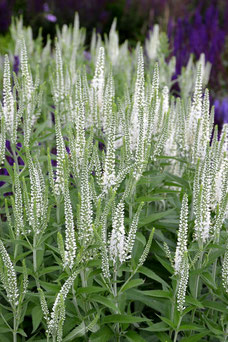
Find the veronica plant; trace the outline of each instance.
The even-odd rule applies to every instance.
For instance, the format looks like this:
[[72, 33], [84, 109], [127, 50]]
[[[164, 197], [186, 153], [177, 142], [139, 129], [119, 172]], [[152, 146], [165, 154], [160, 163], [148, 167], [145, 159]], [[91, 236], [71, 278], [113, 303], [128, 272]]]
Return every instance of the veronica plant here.
[[[175, 66], [175, 59], [166, 64], [169, 49], [166, 35], [160, 33], [157, 25], [146, 43], [147, 58], [140, 43], [130, 54], [126, 42], [120, 46], [115, 20], [109, 34], [103, 43], [101, 36], [93, 34], [89, 52], [84, 49], [85, 31], [79, 27], [79, 20], [77, 14], [73, 27], [58, 28], [53, 50], [50, 38], [44, 48], [40, 39], [32, 40], [31, 29], [23, 28], [22, 21], [14, 22], [11, 28], [14, 44], [4, 60], [2, 87], [0, 150], [1, 174], [0, 202], [1, 206], [0, 266], [1, 284], [0, 339], [10, 342], [12, 333], [14, 342], [40, 340], [59, 341], [181, 341], [227, 341], [227, 242], [228, 130], [225, 124], [220, 137], [214, 123], [214, 109], [210, 107], [209, 90], [205, 89], [209, 71], [202, 58], [195, 64], [191, 61], [180, 77], [180, 97], [172, 96], [172, 77]], [[13, 54], [20, 58], [20, 70], [11, 76]], [[195, 75], [194, 82], [187, 87], [190, 75]]]

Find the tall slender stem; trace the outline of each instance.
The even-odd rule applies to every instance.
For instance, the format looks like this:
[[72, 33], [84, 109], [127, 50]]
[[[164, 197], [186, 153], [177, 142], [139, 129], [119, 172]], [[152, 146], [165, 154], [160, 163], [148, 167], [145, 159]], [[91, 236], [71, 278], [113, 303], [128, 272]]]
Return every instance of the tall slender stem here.
[[[196, 283], [194, 297], [196, 300], [198, 296], [199, 286], [199, 279], [200, 275], [198, 274], [197, 274]], [[198, 262], [198, 268], [199, 270], [202, 266], [203, 255], [204, 251], [203, 253], [202, 248], [200, 248], [201, 251], [200, 256]], [[195, 308], [192, 312], [192, 323], [194, 322], [195, 314], [196, 309]], [[192, 331], [191, 332], [192, 334]]]
[[[16, 151], [16, 146], [17, 145], [13, 144], [10, 146], [12, 147], [13, 157], [16, 167], [17, 174], [19, 175], [19, 168], [17, 156]], [[18, 245], [16, 244], [14, 251], [14, 261], [16, 258], [18, 249]], [[19, 236], [16, 236], [16, 240], [18, 237]]]
[[13, 313], [14, 317], [13, 326], [13, 342], [17, 342], [17, 320], [15, 307], [14, 306]]
[[79, 318], [80, 318], [82, 317], [77, 303], [76, 294], [74, 287], [74, 284], [72, 284], [72, 290], [73, 298], [73, 302]]
[[38, 272], [37, 271], [37, 258], [36, 251], [37, 253], [36, 246], [36, 235], [34, 235], [33, 242], [33, 265], [34, 273]]
[[[15, 245], [14, 254], [14, 262], [17, 256], [18, 246], [18, 244]], [[18, 238], [16, 235], [16, 240]]]
[[176, 342], [179, 330], [180, 324], [181, 324], [182, 316], [180, 316], [177, 327], [175, 330], [175, 333], [173, 342]]
[[[172, 305], [171, 310], [171, 320], [173, 323], [174, 316], [174, 312], [176, 301], [176, 297], [178, 286], [178, 282], [174, 292]], [[169, 335], [171, 338], [172, 334], [172, 331], [170, 331]]]
[[[113, 275], [113, 279], [114, 285], [113, 283], [114, 288], [114, 292], [115, 302], [116, 302], [115, 304], [117, 308], [116, 314], [117, 312], [117, 315], [119, 311], [118, 306], [118, 298], [117, 281], [117, 267], [115, 266]], [[117, 323], [116, 326], [116, 342], [120, 342], [120, 330], [119, 323]]]
[[[199, 277], [200, 277], [198, 273], [196, 280], [196, 284], [194, 297], [197, 299], [199, 286]], [[199, 270], [202, 266], [203, 254], [203, 250], [200, 254], [199, 260], [198, 263], [198, 268]]]
[[19, 174], [19, 168], [17, 156], [16, 151], [16, 145], [14, 144], [12, 144], [12, 149], [14, 161], [16, 165], [16, 169], [18, 174]]
[[[56, 217], [57, 223], [59, 226], [60, 222], [60, 200], [61, 199], [57, 198], [56, 211]], [[60, 227], [57, 228], [60, 230]]]

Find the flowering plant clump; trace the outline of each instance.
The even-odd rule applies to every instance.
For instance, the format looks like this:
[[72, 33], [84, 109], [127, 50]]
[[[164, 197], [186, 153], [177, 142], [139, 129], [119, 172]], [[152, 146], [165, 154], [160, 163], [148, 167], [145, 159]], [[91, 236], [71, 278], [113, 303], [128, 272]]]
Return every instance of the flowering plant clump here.
[[[57, 37], [53, 43], [49, 39], [43, 48], [41, 38], [33, 39], [31, 29], [23, 27], [22, 20], [15, 21], [10, 28], [14, 46], [2, 59], [0, 116], [1, 120], [0, 143], [1, 181], [0, 284], [1, 307], [0, 314], [0, 340], [5, 341], [93, 341], [226, 341], [228, 336], [228, 260], [227, 239], [228, 217], [228, 125], [224, 125], [220, 136], [214, 122], [214, 108], [210, 106], [209, 91], [206, 87], [210, 70], [203, 57], [195, 65], [191, 60], [181, 75], [179, 83], [181, 98], [171, 95], [172, 77], [175, 71], [175, 58], [166, 63], [165, 48], [167, 41], [156, 26], [146, 42], [145, 49], [139, 45], [130, 53], [126, 42], [120, 46], [115, 20], [104, 42], [99, 35], [93, 34], [89, 52], [84, 50], [85, 32], [79, 25], [79, 19], [76, 13], [73, 27], [64, 26], [56, 31]], [[18, 56], [19, 71], [13, 72], [14, 56]]]

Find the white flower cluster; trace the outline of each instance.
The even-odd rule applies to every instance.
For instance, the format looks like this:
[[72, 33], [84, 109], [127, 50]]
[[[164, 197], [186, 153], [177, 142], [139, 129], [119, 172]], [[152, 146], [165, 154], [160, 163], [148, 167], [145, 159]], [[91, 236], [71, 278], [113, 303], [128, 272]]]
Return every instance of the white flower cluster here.
[[175, 254], [174, 265], [175, 272], [176, 274], [180, 274], [181, 273], [183, 264], [184, 256], [187, 251], [187, 245], [188, 237], [187, 239], [188, 227], [188, 196], [185, 194], [183, 198], [182, 203], [180, 218], [180, 222], [179, 226], [178, 235], [177, 245]]
[[74, 265], [76, 254], [76, 247], [75, 230], [73, 216], [72, 207], [70, 197], [68, 184], [67, 180], [65, 180], [64, 191], [64, 203], [65, 221], [66, 231], [65, 229], [66, 238], [65, 243], [66, 249], [64, 258], [64, 262], [65, 262], [64, 266], [69, 266], [70, 269], [72, 269]]
[[181, 312], [185, 309], [184, 305], [187, 287], [189, 275], [189, 266], [187, 253], [186, 251], [183, 257], [182, 266], [182, 268], [180, 274], [180, 279], [178, 284], [177, 297], [177, 308], [179, 312]]
[[78, 274], [78, 272], [74, 272], [66, 281], [61, 288], [55, 300], [51, 313], [50, 314], [48, 308], [43, 291], [39, 288], [41, 306], [43, 313], [45, 319], [47, 323], [47, 333], [48, 335], [52, 335], [53, 338], [57, 338], [57, 341], [60, 342], [62, 341], [63, 326], [65, 319], [65, 300], [75, 279]]
[[48, 213], [47, 215], [48, 207], [48, 200], [47, 191], [44, 180], [40, 164], [37, 158], [33, 161], [30, 154], [29, 150], [27, 148], [26, 153], [28, 164], [31, 188], [30, 192], [31, 194], [30, 199], [28, 194], [26, 185], [24, 183], [24, 200], [26, 211], [27, 219], [33, 231], [36, 235], [40, 234], [46, 227], [48, 220]]
[[223, 261], [222, 270], [222, 277], [223, 285], [227, 293], [228, 291], [228, 246], [226, 246], [226, 249]]
[[5, 290], [7, 294], [7, 297], [12, 307], [14, 307], [18, 305], [18, 301], [19, 293], [17, 286], [17, 279], [15, 269], [5, 248], [2, 241], [0, 239], [0, 276]]
[[178, 276], [177, 293], [177, 308], [181, 313], [184, 309], [184, 305], [189, 274], [189, 267], [187, 249], [187, 244], [188, 238], [187, 240], [188, 226], [188, 196], [185, 194], [183, 198], [182, 203], [179, 228], [178, 233], [178, 238], [175, 256], [174, 261], [174, 268], [175, 272]]
[[117, 205], [112, 221], [112, 232], [110, 238], [109, 244], [110, 258], [113, 262], [114, 266], [118, 260], [121, 264], [125, 259], [125, 237], [124, 216], [124, 204], [125, 203], [121, 202]]
[[[58, 232], [58, 246], [66, 272], [74, 272], [65, 283], [57, 296], [51, 314], [41, 290], [41, 305], [48, 328], [48, 334], [61, 342], [63, 325], [65, 318], [65, 300], [77, 274], [74, 270], [76, 266], [76, 252], [82, 253], [81, 260], [86, 263], [100, 250], [103, 276], [107, 282], [111, 279], [112, 268], [116, 271], [119, 265], [131, 258], [143, 203], [140, 204], [127, 229], [124, 220], [125, 202], [131, 197], [136, 185], [146, 168], [159, 163], [158, 158], [172, 159], [165, 168], [167, 175], [171, 172], [180, 176], [185, 172], [194, 172], [193, 204], [194, 236], [200, 248], [212, 238], [218, 243], [223, 223], [228, 216], [228, 125], [224, 126], [220, 139], [216, 127], [212, 138], [214, 114], [210, 109], [209, 90], [205, 89], [210, 67], [202, 56], [196, 67], [191, 60], [179, 78], [182, 98], [170, 97], [170, 91], [175, 65], [175, 58], [167, 64], [161, 48], [162, 40], [157, 24], [146, 43], [146, 49], [153, 75], [148, 72], [145, 77], [143, 48], [139, 46], [132, 54], [135, 58], [130, 57], [126, 42], [120, 47], [115, 20], [104, 44], [99, 35], [93, 34], [90, 50], [92, 63], [85, 66], [90, 68], [96, 59], [95, 72], [90, 83], [86, 68], [79, 70], [83, 59], [79, 54], [86, 35], [79, 28], [79, 19], [76, 15], [73, 29], [66, 26], [57, 32], [55, 63], [50, 62], [51, 44], [49, 40], [41, 55], [37, 51], [36, 44], [30, 44], [27, 51], [25, 42], [31, 42], [30, 31], [24, 32], [19, 21], [13, 35], [17, 41], [16, 30], [25, 36], [16, 46], [16, 50], [20, 50], [21, 80], [14, 74], [14, 85], [12, 90], [9, 56], [5, 57], [3, 81], [3, 102], [0, 106], [1, 125], [0, 142], [0, 163], [4, 160], [6, 136], [15, 147], [18, 135], [23, 131], [24, 146], [26, 151], [24, 171], [28, 166], [30, 185], [23, 179], [23, 193], [22, 197], [20, 167], [14, 165], [14, 197], [12, 201], [16, 238], [25, 233], [24, 226], [26, 218], [35, 238], [43, 232], [48, 223], [48, 190], [38, 157], [30, 156], [35, 142], [31, 139], [34, 126], [41, 113], [42, 80], [49, 75], [54, 103], [57, 168], [52, 168], [50, 155], [48, 151], [48, 167], [50, 184], [56, 201], [58, 228], [61, 224], [58, 215], [63, 202], [65, 218], [65, 235]], [[178, 279], [177, 300], [177, 310], [183, 312], [188, 281], [189, 269], [187, 244], [188, 224], [188, 197], [185, 193], [182, 203], [176, 251], [173, 266]], [[17, 305], [18, 297], [16, 274], [11, 261], [0, 240], [0, 272], [2, 281], [11, 305]], [[75, 226], [70, 187], [71, 178], [76, 190], [77, 212]], [[141, 267], [149, 253], [153, 236], [152, 232], [137, 266]], [[228, 257], [226, 252], [223, 264], [223, 283], [227, 289]], [[43, 67], [34, 79], [32, 71], [36, 70], [33, 60], [27, 61], [32, 54], [36, 63], [41, 63]], [[36, 244], [33, 239], [33, 260], [36, 261]], [[171, 252], [165, 244], [166, 255], [172, 260]], [[12, 225], [7, 205], [7, 219], [11, 228]], [[23, 292], [28, 284], [25, 276]], [[194, 87], [190, 79], [196, 79]], [[180, 162], [181, 158], [186, 161], [186, 165]], [[53, 125], [49, 119], [49, 129]], [[70, 153], [65, 152], [69, 145]], [[110, 219], [111, 209], [114, 213]]]
[[19, 175], [16, 168], [16, 164], [14, 162], [14, 186], [15, 198], [15, 202], [12, 196], [12, 205], [14, 214], [15, 222], [15, 229], [16, 237], [20, 237], [19, 236], [24, 230], [23, 209], [23, 205], [22, 192], [20, 182]]

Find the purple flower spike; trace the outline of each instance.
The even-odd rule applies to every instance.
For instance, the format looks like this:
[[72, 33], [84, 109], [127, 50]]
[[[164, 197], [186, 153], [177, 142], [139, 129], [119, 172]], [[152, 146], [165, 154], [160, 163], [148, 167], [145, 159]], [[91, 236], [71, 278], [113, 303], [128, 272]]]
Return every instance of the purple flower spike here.
[[49, 12], [50, 11], [48, 3], [44, 3], [43, 6], [43, 11], [45, 12]]
[[98, 143], [98, 147], [100, 151], [104, 151], [102, 150], [106, 151], [105, 143], [104, 145], [103, 143], [99, 141]]
[[17, 75], [19, 71], [20, 59], [19, 61], [19, 56], [15, 55], [17, 56], [14, 56], [14, 59], [13, 70]]
[[217, 98], [214, 103], [215, 109], [215, 122], [220, 125], [222, 125], [224, 123], [228, 123], [228, 97], [225, 98], [224, 97], [221, 103]]
[[52, 22], [56, 22], [57, 20], [56, 16], [53, 16], [55, 15], [48, 13], [50, 14], [46, 14], [45, 17], [48, 21]]
[[[1, 168], [0, 171], [0, 175], [9, 176], [9, 174], [6, 168]], [[6, 183], [4, 181], [0, 181], [0, 187], [4, 185]]]
[[24, 162], [20, 156], [18, 158], [18, 165], [20, 165], [24, 166], [25, 165]]
[[83, 53], [86, 60], [90, 61], [91, 60], [91, 56], [90, 52], [86, 51], [83, 52]]
[[[53, 167], [56, 167], [57, 165], [57, 161], [52, 159], [51, 158], [51, 163]], [[55, 147], [53, 149], [52, 147], [51, 153], [56, 155], [57, 153], [57, 151]]]
[[8, 193], [4, 193], [4, 197], [11, 196], [13, 195], [13, 192], [6, 192]]
[[11, 154], [13, 154], [11, 147], [10, 142], [9, 140], [6, 140], [6, 147]]
[[18, 144], [16, 145], [18, 150], [20, 150], [22, 146], [23, 145], [19, 142], [20, 143], [16, 143]]
[[6, 158], [8, 162], [12, 167], [14, 163], [14, 159], [12, 157], [8, 156], [6, 156]]

